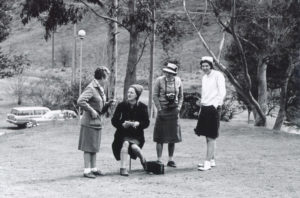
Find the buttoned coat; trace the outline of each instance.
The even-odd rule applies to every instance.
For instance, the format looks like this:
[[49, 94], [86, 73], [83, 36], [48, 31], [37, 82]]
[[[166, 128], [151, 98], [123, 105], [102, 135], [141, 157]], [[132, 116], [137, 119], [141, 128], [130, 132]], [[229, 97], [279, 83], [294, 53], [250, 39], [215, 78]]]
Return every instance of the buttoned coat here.
[[[106, 103], [106, 96], [105, 96], [103, 88], [99, 86], [99, 85], [94, 79], [85, 89], [78, 99], [77, 102], [78, 106], [82, 108], [84, 111], [81, 120], [81, 125], [94, 128], [102, 128], [102, 121], [101, 114], [104, 114], [103, 109], [107, 109], [108, 103]], [[94, 110], [100, 115], [95, 119], [93, 119], [91, 115], [93, 110]]]
[[[113, 116], [111, 120], [112, 125], [117, 129], [114, 136], [114, 140], [112, 144], [113, 153], [116, 159], [116, 160], [120, 160], [120, 154], [123, 143], [125, 138], [127, 137], [135, 139], [139, 141], [139, 147], [142, 148], [145, 142], [144, 133], [144, 129], [148, 127], [150, 122], [148, 114], [147, 104], [146, 106], [143, 102], [139, 102], [132, 108], [131, 108], [129, 103], [125, 101], [123, 101], [117, 105], [116, 109]], [[141, 124], [136, 128], [131, 127], [127, 128], [125, 128], [121, 125], [125, 122], [123, 121], [137, 121]], [[136, 159], [137, 156], [132, 152], [131, 153], [131, 148], [129, 148], [129, 153], [131, 158]]]

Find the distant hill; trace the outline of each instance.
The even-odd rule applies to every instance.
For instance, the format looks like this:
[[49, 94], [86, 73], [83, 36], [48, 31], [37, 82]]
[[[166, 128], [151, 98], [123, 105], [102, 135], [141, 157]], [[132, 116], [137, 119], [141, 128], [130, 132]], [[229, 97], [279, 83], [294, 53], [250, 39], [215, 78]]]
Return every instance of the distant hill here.
[[[14, 14], [11, 29], [11, 33], [7, 40], [0, 44], [3, 50], [15, 54], [26, 54], [32, 63], [30, 74], [37, 75], [44, 71], [46, 73], [51, 66], [51, 38], [46, 42], [44, 38], [45, 31], [40, 22], [34, 19], [26, 26], [23, 25], [19, 16], [21, 8], [20, 3], [15, 3]], [[83, 20], [77, 26], [77, 31], [80, 29], [85, 29], [87, 34], [83, 44], [83, 64], [85, 69], [106, 64], [106, 48], [107, 28], [105, 22], [97, 17], [92, 13], [87, 13]], [[182, 65], [181, 74], [186, 73], [196, 73], [200, 57], [207, 54], [205, 50], [188, 22], [178, 21], [185, 29], [186, 34], [180, 44], [178, 44], [178, 48], [176, 56], [179, 57]], [[60, 60], [60, 56], [64, 51], [71, 58], [73, 42], [73, 25], [70, 24], [65, 26], [59, 27], [54, 37], [55, 44], [56, 70], [60, 71], [62, 64]], [[118, 83], [123, 83], [124, 76], [127, 62], [128, 50], [128, 34], [125, 30], [120, 28], [120, 32], [118, 35], [118, 46], [119, 50], [118, 67], [118, 75], [119, 73]], [[221, 35], [220, 29], [212, 15], [207, 15], [205, 26], [202, 30], [207, 40], [210, 44], [213, 50], [217, 52]], [[149, 63], [149, 44], [145, 50], [144, 54], [138, 66], [138, 79], [147, 79], [148, 72], [144, 71], [148, 69]], [[180, 1], [173, 1], [169, 8], [165, 14], [177, 13], [184, 17], [185, 15]], [[157, 41], [156, 50], [155, 71], [157, 76], [160, 72], [161, 64], [161, 60], [163, 52], [158, 41]], [[193, 11], [203, 11], [203, 2], [194, 0], [188, 2], [188, 7]], [[79, 40], [77, 42], [77, 58], [79, 61]], [[70, 73], [70, 66], [65, 71]], [[71, 62], [67, 65], [71, 66]], [[77, 65], [80, 63], [77, 60]], [[187, 75], [188, 79], [191, 76]]]

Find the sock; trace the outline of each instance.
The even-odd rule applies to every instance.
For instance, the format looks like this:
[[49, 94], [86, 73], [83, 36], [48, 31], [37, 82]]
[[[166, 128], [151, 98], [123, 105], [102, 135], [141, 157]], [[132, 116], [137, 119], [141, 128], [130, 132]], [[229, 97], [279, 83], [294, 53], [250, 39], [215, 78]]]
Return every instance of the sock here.
[[95, 167], [90, 169], [92, 170], [90, 171], [95, 172], [99, 170]]
[[157, 160], [160, 161], [161, 161], [161, 157], [158, 157]]
[[87, 174], [91, 172], [91, 169], [89, 168], [84, 168], [84, 174]]
[[169, 156], [169, 161], [173, 161], [173, 156]]

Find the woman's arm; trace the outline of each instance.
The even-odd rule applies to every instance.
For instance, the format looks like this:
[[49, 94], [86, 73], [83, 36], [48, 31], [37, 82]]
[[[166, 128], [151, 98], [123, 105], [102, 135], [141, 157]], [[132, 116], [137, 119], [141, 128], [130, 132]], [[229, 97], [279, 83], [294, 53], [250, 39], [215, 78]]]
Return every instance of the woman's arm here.
[[92, 115], [95, 110], [90, 106], [88, 102], [93, 96], [93, 92], [92, 88], [88, 87], [87, 87], [79, 97], [77, 101], [77, 105], [83, 109], [84, 110], [88, 112]]
[[156, 107], [158, 111], [162, 109], [161, 108], [159, 100], [160, 86], [160, 81], [158, 77], [155, 82], [153, 94], [153, 100]]
[[183, 100], [183, 87], [181, 79], [179, 77], [179, 83], [180, 87], [179, 85], [178, 101], [178, 109], [180, 110], [182, 106]]
[[148, 127], [150, 123], [148, 112], [148, 109], [146, 105], [144, 105], [140, 108], [138, 109], [141, 111], [140, 114], [137, 115], [141, 115], [139, 117], [139, 124], [138, 128], [140, 129], [144, 129]]
[[112, 118], [111, 121], [112, 125], [116, 128], [118, 128], [116, 129], [122, 128], [122, 124], [121, 117], [122, 114], [121, 109], [121, 104], [122, 103], [118, 104], [116, 108]]

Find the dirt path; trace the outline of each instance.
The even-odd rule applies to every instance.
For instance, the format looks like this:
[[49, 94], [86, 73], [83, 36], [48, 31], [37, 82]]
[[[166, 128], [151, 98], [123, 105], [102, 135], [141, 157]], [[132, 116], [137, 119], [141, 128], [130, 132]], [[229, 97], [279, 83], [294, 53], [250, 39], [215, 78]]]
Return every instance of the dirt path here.
[[[0, 137], [0, 197], [74, 197], [119, 197], [123, 196], [138, 197], [243, 197], [276, 197], [280, 198], [287, 197], [300, 197], [300, 136], [289, 134], [274, 134], [269, 130], [248, 126], [245, 122], [235, 121], [228, 123], [222, 123], [222, 133], [218, 141], [217, 167], [212, 170], [204, 172], [197, 171], [196, 166], [202, 160], [205, 153], [205, 140], [194, 135], [192, 130], [196, 123], [196, 120], [182, 120], [183, 136], [183, 142], [176, 145], [175, 159], [178, 165], [176, 169], [167, 168], [165, 175], [158, 176], [145, 174], [139, 162], [133, 160], [131, 174], [128, 178], [119, 176], [119, 163], [114, 160], [111, 149], [111, 145], [114, 130], [108, 123], [104, 128], [102, 136], [101, 150], [97, 160], [98, 165], [108, 175], [93, 180], [82, 178], [83, 161], [81, 152], [77, 150], [78, 133], [79, 129], [78, 122], [75, 120], [64, 123], [55, 122], [29, 129], [24, 129]], [[152, 141], [153, 120], [150, 127], [146, 132], [146, 143], [143, 150], [148, 160], [155, 160], [155, 145]], [[167, 160], [167, 152], [165, 148], [163, 156], [165, 164]]]

